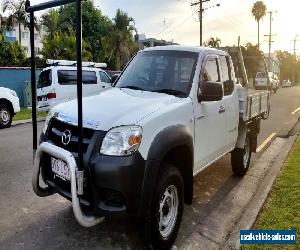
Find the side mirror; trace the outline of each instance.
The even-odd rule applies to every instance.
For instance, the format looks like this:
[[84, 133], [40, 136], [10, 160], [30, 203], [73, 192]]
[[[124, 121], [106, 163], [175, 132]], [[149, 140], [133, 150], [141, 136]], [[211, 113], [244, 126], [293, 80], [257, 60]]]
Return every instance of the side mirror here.
[[114, 74], [111, 78], [111, 85], [113, 86], [116, 81], [118, 78], [120, 74]]
[[207, 81], [202, 83], [201, 90], [199, 87], [198, 90], [198, 94], [197, 92], [198, 100], [199, 102], [208, 101], [218, 101], [222, 100], [223, 96], [223, 90], [222, 83], [218, 82], [215, 82]]

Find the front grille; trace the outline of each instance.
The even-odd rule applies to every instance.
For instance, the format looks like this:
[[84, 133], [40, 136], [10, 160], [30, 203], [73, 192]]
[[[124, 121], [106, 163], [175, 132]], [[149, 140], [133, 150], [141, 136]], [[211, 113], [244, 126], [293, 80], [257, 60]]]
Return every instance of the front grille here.
[[[64, 122], [59, 120], [55, 118], [52, 118], [50, 124], [47, 134], [47, 140], [55, 145], [64, 149], [70, 152], [76, 157], [78, 156], [78, 127]], [[86, 153], [88, 147], [91, 139], [94, 133], [94, 130], [86, 128], [83, 128], [83, 153]], [[62, 139], [63, 133], [67, 130], [71, 132], [71, 139], [69, 143], [67, 145], [63, 144]]]

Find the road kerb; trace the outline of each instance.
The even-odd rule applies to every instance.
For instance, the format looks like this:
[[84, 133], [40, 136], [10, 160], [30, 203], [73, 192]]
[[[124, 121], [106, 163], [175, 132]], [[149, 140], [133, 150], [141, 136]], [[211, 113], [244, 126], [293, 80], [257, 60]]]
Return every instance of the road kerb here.
[[256, 153], [258, 157], [262, 155], [265, 151], [271, 144], [275, 139], [276, 139], [277, 135], [276, 133], [272, 133], [258, 148], [257, 146]]
[[[211, 241], [217, 244], [219, 249], [239, 249], [239, 230], [244, 228], [243, 226], [239, 226], [241, 221], [245, 216], [245, 212], [248, 211], [250, 218], [256, 219], [262, 205], [259, 203], [252, 202], [255, 196], [260, 195], [267, 197], [268, 193], [272, 186], [273, 182], [265, 189], [261, 188], [262, 184], [269, 180], [267, 176], [271, 175], [275, 179], [279, 171], [289, 152], [294, 140], [283, 138], [277, 138], [256, 161], [245, 176], [232, 188], [230, 192], [226, 194], [221, 202], [217, 204], [213, 210], [204, 218], [200, 222], [194, 221], [196, 225], [193, 230], [197, 232], [201, 235], [201, 239], [194, 238], [189, 235], [183, 240], [177, 242], [176, 247], [180, 248], [185, 247], [185, 249], [193, 249], [196, 243], [201, 245], [201, 242], [193, 242], [200, 240], [200, 241], [207, 240]], [[251, 209], [249, 209], [249, 204], [253, 204]], [[261, 200], [263, 205], [265, 198]]]
[[244, 230], [251, 229], [255, 222], [267, 198], [278, 175], [285, 161], [288, 156], [291, 149], [297, 137], [298, 136], [293, 136], [288, 139], [288, 141], [285, 146], [278, 156], [273, 160], [272, 166], [266, 174], [257, 189], [254, 195], [248, 204], [241, 218], [235, 225], [227, 239], [222, 248], [225, 249], [240, 249], [240, 243], [239, 236], [240, 230]]
[[299, 107], [291, 113], [291, 115], [295, 115], [296, 113], [300, 112], [300, 107]]
[[[32, 121], [32, 119], [27, 119], [25, 120], [13, 121], [12, 124], [12, 126], [21, 125], [22, 124], [31, 123]], [[42, 117], [44, 118], [37, 118], [37, 120], [38, 122], [43, 121], [45, 121], [46, 118]]]

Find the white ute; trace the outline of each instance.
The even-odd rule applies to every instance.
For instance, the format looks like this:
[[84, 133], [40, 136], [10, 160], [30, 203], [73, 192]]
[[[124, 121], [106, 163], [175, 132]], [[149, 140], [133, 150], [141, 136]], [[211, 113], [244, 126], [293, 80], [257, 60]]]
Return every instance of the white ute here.
[[[260, 119], [268, 117], [270, 92], [266, 91], [249, 93], [247, 86], [248, 82], [240, 48], [225, 48], [221, 50], [206, 48], [168, 46], [151, 48], [138, 52], [115, 82], [115, 87], [94, 96], [83, 99], [83, 135], [84, 171], [77, 171], [78, 143], [77, 112], [76, 100], [56, 106], [48, 115], [36, 155], [33, 182], [34, 191], [40, 196], [47, 196], [56, 192], [71, 200], [75, 217], [82, 226], [89, 227], [101, 222], [105, 216], [127, 215], [139, 218], [142, 223], [146, 244], [150, 244], [155, 249], [169, 249], [174, 242], [180, 225], [184, 204], [191, 204], [193, 197], [193, 177], [227, 153], [231, 153], [233, 173], [241, 177], [248, 171], [252, 151], [256, 151], [257, 137], [260, 127]], [[43, 189], [39, 184], [40, 173], [47, 187]], [[241, 69], [238, 73], [235, 68]]]
[[7, 128], [11, 126], [13, 116], [17, 113], [20, 112], [20, 108], [19, 99], [15, 91], [7, 88], [1, 87], [0, 88], [0, 129], [3, 128]]

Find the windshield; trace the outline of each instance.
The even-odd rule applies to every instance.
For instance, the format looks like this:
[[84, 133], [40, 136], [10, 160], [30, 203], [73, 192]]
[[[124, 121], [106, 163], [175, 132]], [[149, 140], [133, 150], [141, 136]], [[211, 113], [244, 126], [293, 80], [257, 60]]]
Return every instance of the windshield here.
[[41, 88], [45, 87], [50, 86], [52, 81], [51, 80], [51, 70], [45, 70], [40, 73], [38, 83], [37, 88]]
[[117, 82], [116, 87], [123, 88], [128, 88], [147, 91], [165, 93], [182, 97], [187, 97], [189, 94], [193, 79], [198, 58], [198, 54], [193, 52], [175, 51], [161, 51], [147, 51], [138, 53], [125, 70]]
[[267, 76], [267, 74], [263, 72], [259, 72], [259, 74], [258, 72], [256, 78], [266, 78]]

